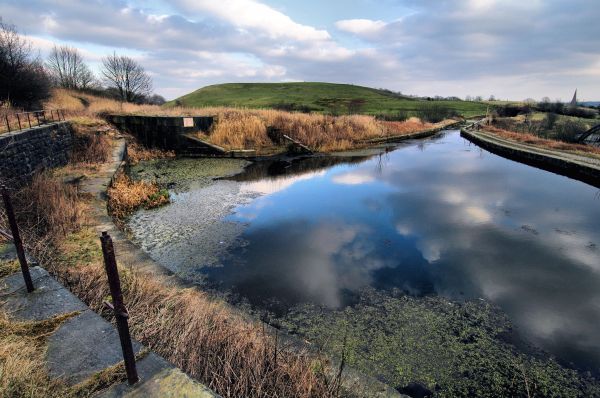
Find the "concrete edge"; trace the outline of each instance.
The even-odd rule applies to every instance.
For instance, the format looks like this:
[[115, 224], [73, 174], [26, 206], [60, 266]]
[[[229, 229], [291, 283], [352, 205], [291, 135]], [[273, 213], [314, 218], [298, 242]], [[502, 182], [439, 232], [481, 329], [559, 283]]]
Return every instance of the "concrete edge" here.
[[570, 159], [562, 152], [555, 152], [548, 150], [541, 150], [532, 146], [516, 143], [514, 145], [503, 140], [492, 138], [474, 131], [462, 129], [461, 136], [471, 142], [490, 152], [508, 159], [583, 182], [598, 188], [600, 188], [600, 168], [593, 165], [584, 163], [575, 159]]

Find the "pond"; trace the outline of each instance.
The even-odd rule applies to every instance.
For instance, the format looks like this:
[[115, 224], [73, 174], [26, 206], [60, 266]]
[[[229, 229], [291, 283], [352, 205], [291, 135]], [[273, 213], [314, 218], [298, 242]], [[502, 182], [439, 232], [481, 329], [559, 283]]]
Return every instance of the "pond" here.
[[597, 371], [600, 366], [600, 195], [598, 188], [493, 155], [461, 138], [458, 131], [448, 131], [426, 140], [408, 142], [376, 155], [264, 165], [252, 165], [239, 175], [209, 184], [186, 184], [172, 187], [172, 204], [158, 210], [137, 212], [128, 223], [134, 237], [151, 256], [176, 272], [207, 287], [226, 293], [232, 302], [245, 302], [249, 307], [274, 313], [276, 317], [285, 317], [286, 312], [306, 304], [335, 312], [356, 304], [365, 288], [381, 292], [401, 291], [412, 297], [440, 297], [459, 302], [482, 299], [501, 308], [522, 338], [576, 367]]

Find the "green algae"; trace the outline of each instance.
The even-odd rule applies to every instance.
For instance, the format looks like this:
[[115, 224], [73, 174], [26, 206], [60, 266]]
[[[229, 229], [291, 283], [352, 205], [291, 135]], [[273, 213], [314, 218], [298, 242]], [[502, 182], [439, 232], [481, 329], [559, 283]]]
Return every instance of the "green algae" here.
[[339, 358], [343, 357], [348, 365], [398, 388], [405, 386], [412, 382], [422, 383], [434, 392], [436, 397], [496, 397], [500, 396], [565, 397], [600, 396], [600, 384], [590, 376], [562, 366], [552, 357], [531, 347], [527, 351], [517, 347], [506, 337], [514, 335], [510, 321], [498, 308], [482, 300], [460, 302], [450, 301], [441, 297], [412, 297], [396, 291], [393, 295], [369, 289], [362, 291], [358, 304], [338, 310], [333, 310], [309, 304], [296, 307], [282, 319], [272, 321], [291, 333], [300, 335], [325, 351]]
[[167, 187], [171, 190], [178, 192], [186, 191], [192, 188], [199, 188], [210, 185], [215, 178], [234, 175], [242, 171], [244, 167], [248, 165], [248, 161], [237, 159], [208, 158], [190, 159], [183, 158], [174, 160], [166, 159], [143, 161], [130, 167], [128, 174], [135, 180], [155, 181], [161, 186]]

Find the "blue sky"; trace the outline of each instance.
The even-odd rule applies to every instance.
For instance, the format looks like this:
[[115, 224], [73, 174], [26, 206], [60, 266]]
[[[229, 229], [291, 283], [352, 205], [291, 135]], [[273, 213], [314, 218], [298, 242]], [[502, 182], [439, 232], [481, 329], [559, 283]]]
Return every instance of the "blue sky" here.
[[155, 90], [170, 99], [206, 85], [227, 82], [327, 81], [380, 87], [418, 95], [494, 96], [509, 99], [539, 98], [544, 97], [569, 99], [576, 87], [584, 100], [600, 99], [600, 1], [594, 0], [356, 0], [304, 1], [282, 0], [100, 0], [3, 0], [0, 4], [0, 14], [4, 21], [16, 24], [20, 32], [28, 36], [44, 57], [54, 43], [79, 47], [94, 69], [98, 69], [101, 58], [114, 50], [137, 58], [153, 76]]

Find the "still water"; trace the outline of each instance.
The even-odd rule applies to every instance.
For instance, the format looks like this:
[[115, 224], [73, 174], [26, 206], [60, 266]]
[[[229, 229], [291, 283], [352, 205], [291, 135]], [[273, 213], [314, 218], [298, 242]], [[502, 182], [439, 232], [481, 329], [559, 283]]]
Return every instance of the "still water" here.
[[455, 130], [428, 140], [405, 143], [389, 153], [326, 167], [313, 166], [278, 168], [276, 172], [249, 168], [245, 174], [207, 186], [190, 187], [173, 195], [173, 203], [162, 209], [138, 212], [129, 225], [138, 241], [155, 259], [183, 274], [201, 276], [204, 282], [245, 299], [256, 307], [288, 306], [308, 301], [337, 308], [352, 304], [353, 294], [367, 285], [384, 290], [396, 287], [415, 295], [435, 294], [458, 300], [482, 298], [499, 305], [526, 339], [567, 361], [583, 367], [600, 367], [600, 193], [596, 187], [495, 156], [463, 140]]

